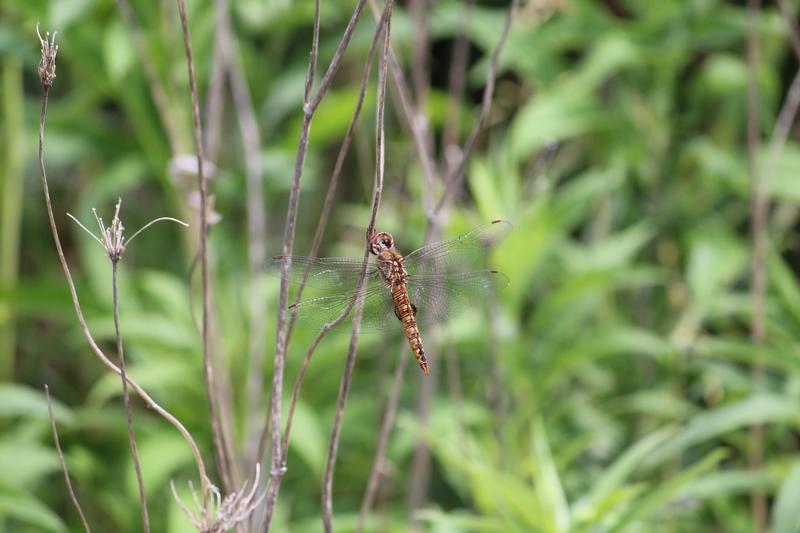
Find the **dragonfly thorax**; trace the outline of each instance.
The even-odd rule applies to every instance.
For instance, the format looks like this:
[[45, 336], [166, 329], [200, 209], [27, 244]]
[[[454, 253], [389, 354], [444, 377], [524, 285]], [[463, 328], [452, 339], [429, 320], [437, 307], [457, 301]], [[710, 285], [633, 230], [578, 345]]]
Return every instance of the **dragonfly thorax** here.
[[407, 274], [403, 265], [403, 258], [396, 250], [384, 250], [377, 255], [376, 261], [376, 265], [382, 277], [386, 283], [390, 285], [401, 282], [405, 282], [407, 278]]

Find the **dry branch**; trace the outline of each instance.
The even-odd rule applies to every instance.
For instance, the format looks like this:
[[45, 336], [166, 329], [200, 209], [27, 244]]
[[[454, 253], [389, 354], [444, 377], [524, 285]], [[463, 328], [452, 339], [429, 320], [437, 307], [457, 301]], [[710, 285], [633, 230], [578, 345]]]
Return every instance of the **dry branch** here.
[[382, 29], [383, 35], [383, 45], [379, 69], [377, 89], [376, 122], [376, 154], [375, 177], [370, 218], [366, 232], [366, 242], [362, 270], [357, 289], [351, 337], [344, 371], [340, 385], [323, 480], [322, 495], [322, 517], [324, 529], [328, 533], [333, 532], [333, 505], [332, 500], [333, 478], [344, 411], [354, 368], [363, 308], [363, 294], [361, 289], [364, 284], [369, 255], [369, 240], [374, 231], [383, 188], [385, 165], [385, 147], [384, 124], [385, 102], [391, 32], [391, 19], [393, 0], [386, 0], [385, 8], [387, 12]]
[[[121, 371], [105, 354], [99, 347], [88, 328], [78, 297], [74, 282], [62, 248], [56, 224], [50, 196], [44, 160], [44, 134], [50, 89], [56, 76], [55, 72], [56, 68], [55, 60], [58, 48], [54, 43], [55, 35], [51, 41], [40, 38], [42, 49], [42, 58], [39, 68], [40, 79], [44, 89], [42, 99], [39, 126], [38, 160], [49, 223], [59, 259], [66, 279], [74, 309], [83, 334], [95, 354], [103, 364], [118, 375], [122, 375]], [[198, 447], [188, 431], [174, 416], [154, 401], [139, 384], [128, 375], [126, 381], [146, 403], [149, 407], [167, 420], [179, 431], [190, 447], [195, 461], [203, 490], [207, 488], [209, 482], [204, 464]]]
[[[752, 306], [751, 338], [755, 344], [764, 343], [765, 329], [764, 303], [766, 290], [765, 283], [766, 237], [765, 230], [766, 214], [768, 207], [763, 177], [758, 158], [760, 139], [758, 107], [759, 103], [758, 86], [758, 29], [760, 0], [748, 0], [747, 53], [748, 80], [747, 85], [747, 146], [752, 188], [752, 236], [753, 244], [751, 288]], [[755, 471], [760, 471], [763, 466], [763, 425], [757, 424], [750, 427], [748, 460], [750, 468]], [[765, 494], [758, 488], [751, 493], [751, 507], [753, 515], [753, 529], [758, 533], [764, 533], [767, 525], [767, 504]], [[752, 367], [752, 375], [755, 380], [759, 380], [762, 373], [761, 365], [755, 362]]]
[[[313, 40], [304, 94], [303, 116], [288, 206], [283, 241], [283, 256], [292, 256], [299, 200], [300, 186], [308, 144], [308, 137], [314, 114], [320, 103], [327, 92], [334, 76], [338, 70], [364, 8], [367, 0], [359, 0], [355, 7], [332, 59], [316, 91], [312, 91], [317, 62], [320, 19], [319, 0], [316, 1]], [[289, 262], [284, 262], [279, 298], [276, 343], [273, 370], [273, 382], [270, 403], [270, 420], [265, 422], [265, 429], [270, 424], [271, 436], [271, 462], [270, 481], [267, 492], [265, 514], [262, 530], [266, 532], [269, 528], [285, 467], [282, 463], [283, 453], [281, 447], [281, 413], [282, 395], [285, 360], [288, 343], [288, 328], [286, 322], [286, 315], [288, 307], [288, 292]]]
[[45, 385], [45, 391], [48, 409], [49, 417], [55, 445], [62, 469], [67, 489], [71, 500], [79, 515], [84, 528], [87, 533], [91, 531], [82, 509], [73, 488], [63, 452], [61, 448], [49, 393], [49, 387]]
[[207, 402], [217, 464], [223, 484], [227, 493], [234, 492], [234, 481], [231, 474], [232, 450], [227, 449], [226, 442], [231, 441], [222, 434], [225, 426], [220, 419], [216, 396], [217, 388], [215, 380], [215, 371], [211, 356], [210, 327], [210, 286], [208, 256], [208, 231], [207, 212], [208, 202], [207, 181], [204, 174], [205, 159], [199, 108], [199, 101], [190, 33], [184, 0], [177, 0], [187, 64], [191, 97], [194, 139], [197, 159], [197, 179], [200, 196], [200, 225], [199, 229], [202, 305], [202, 346]]

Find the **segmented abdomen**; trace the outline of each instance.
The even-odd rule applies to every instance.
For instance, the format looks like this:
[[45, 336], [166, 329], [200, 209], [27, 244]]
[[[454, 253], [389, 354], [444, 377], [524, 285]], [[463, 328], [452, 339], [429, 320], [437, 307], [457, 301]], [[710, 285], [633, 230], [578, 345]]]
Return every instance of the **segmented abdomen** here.
[[405, 282], [394, 282], [391, 288], [391, 292], [397, 315], [401, 322], [406, 336], [418, 363], [424, 374], [429, 375], [429, 368], [427, 359], [425, 355], [423, 344], [416, 320], [414, 310], [409, 299], [407, 288]]

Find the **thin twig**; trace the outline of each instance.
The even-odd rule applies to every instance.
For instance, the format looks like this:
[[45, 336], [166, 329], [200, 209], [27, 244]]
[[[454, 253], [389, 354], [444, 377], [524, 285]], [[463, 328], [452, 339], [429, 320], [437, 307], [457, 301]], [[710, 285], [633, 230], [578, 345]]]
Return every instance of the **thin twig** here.
[[500, 36], [491, 58], [488, 70], [480, 109], [477, 121], [465, 143], [458, 162], [447, 175], [444, 193], [434, 209], [434, 216], [439, 216], [445, 205], [453, 199], [456, 191], [460, 189], [463, 181], [465, 165], [474, 146], [478, 136], [481, 132], [488, 118], [491, 107], [500, 55], [507, 40], [514, 14], [519, 4], [519, 0], [512, 0], [511, 5], [508, 10]]
[[[307, 151], [309, 133], [314, 114], [330, 86], [333, 77], [338, 70], [364, 8], [367, 0], [359, 0], [353, 12], [335, 53], [316, 91], [312, 96], [313, 81], [317, 63], [320, 20], [319, 0], [316, 0], [315, 7], [314, 30], [309, 64], [304, 93], [303, 118], [300, 132], [293, 176], [288, 205], [283, 241], [283, 255], [287, 257], [292, 255], [299, 200], [300, 185]], [[283, 267], [277, 315], [277, 329], [273, 371], [273, 380], [270, 407], [271, 440], [272, 446], [270, 480], [268, 487], [265, 506], [265, 515], [262, 529], [265, 533], [269, 528], [283, 475], [286, 469], [282, 462], [283, 454], [281, 448], [281, 406], [285, 360], [288, 343], [286, 317], [288, 306], [289, 263], [285, 262]]]
[[[284, 263], [278, 303], [275, 352], [273, 362], [273, 378], [268, 417], [264, 424], [264, 432], [269, 425], [271, 433], [271, 469], [265, 504], [265, 513], [261, 530], [265, 533], [269, 530], [283, 475], [286, 469], [282, 464], [281, 435], [281, 410], [285, 361], [288, 342], [288, 331], [285, 322], [288, 305], [288, 281], [289, 263]], [[310, 100], [318, 56], [318, 44], [320, 20], [319, 0], [315, 1], [314, 27], [311, 51], [304, 92], [303, 118], [295, 163], [292, 185], [289, 198], [283, 241], [283, 255], [288, 257], [292, 253], [294, 241], [294, 232], [298, 210], [300, 186], [308, 144], [308, 137], [314, 113]]]
[[[765, 341], [764, 304], [766, 288], [765, 268], [766, 250], [766, 217], [768, 213], [768, 199], [763, 176], [758, 159], [758, 150], [760, 141], [758, 104], [758, 31], [760, 0], [748, 0], [747, 35], [747, 57], [748, 75], [747, 98], [747, 145], [752, 187], [752, 231], [753, 247], [751, 289], [753, 306], [751, 328], [751, 337], [754, 343], [761, 344]], [[759, 471], [763, 468], [763, 425], [757, 424], [750, 427], [748, 464], [752, 470]], [[767, 504], [765, 495], [762, 490], [754, 490], [751, 494], [751, 507], [753, 515], [753, 529], [758, 533], [764, 533], [767, 525]], [[751, 370], [753, 379], [758, 380], [762, 373], [761, 365], [754, 363]]]
[[800, 59], [800, 32], [798, 29], [795, 17], [785, 0], [778, 0], [777, 4], [789, 31], [790, 42], [797, 58]]
[[140, 27], [127, 0], [114, 0], [133, 43], [135, 52], [142, 67], [145, 78], [169, 142], [171, 154], [174, 155], [182, 151], [181, 147], [182, 143], [176, 119], [171, 111], [172, 107], [166, 92], [158, 76], [156, 69], [148, 52], [146, 40]]
[[210, 78], [205, 110], [206, 114], [205, 142], [206, 152], [210, 160], [217, 163], [221, 144], [224, 103], [224, 85], [230, 57], [228, 43], [230, 39], [230, 27], [228, 23], [228, 4], [226, 0], [215, 0], [215, 17], [214, 40]]
[[[431, 151], [430, 136], [428, 132], [428, 121], [423, 117], [418, 116], [413, 103], [409, 85], [394, 51], [390, 43], [389, 58], [389, 65], [391, 69], [394, 85], [402, 113], [408, 124], [417, 153], [420, 161], [424, 186], [428, 193], [422, 196], [423, 207], [428, 218], [433, 216], [433, 190], [437, 174], [436, 166]], [[373, 16], [377, 21], [379, 17], [379, 10], [377, 0], [370, 0], [370, 5]]]
[[[412, 524], [412, 530], [419, 530], [419, 524], [416, 518], [415, 511], [424, 507], [428, 499], [428, 490], [431, 474], [431, 466], [432, 462], [430, 450], [426, 442], [421, 439], [417, 439], [414, 450], [411, 463], [408, 486], [408, 507], [410, 512]], [[426, 427], [430, 424], [431, 408], [438, 384], [438, 379], [423, 379], [419, 385], [415, 406], [416, 418], [421, 427]], [[430, 326], [426, 331], [428, 345], [437, 346], [436, 338], [437, 330]], [[438, 362], [442, 360], [432, 350], [427, 350], [427, 355], [431, 365], [438, 367]], [[427, 325], [433, 325], [429, 321]]]
[[[344, 411], [355, 361], [363, 308], [363, 294], [360, 290], [364, 282], [369, 254], [369, 243], [365, 248], [364, 258], [355, 307], [350, 342], [343, 376], [340, 385], [323, 480], [322, 495], [322, 521], [326, 533], [333, 532], [333, 478]], [[385, 20], [383, 31], [383, 45], [378, 76], [376, 116], [376, 154], [375, 179], [370, 218], [366, 233], [367, 242], [374, 231], [383, 188], [385, 164], [385, 145], [384, 126], [385, 102], [391, 32], [391, 16], [393, 0], [386, 0], [388, 15]]]
[[[340, 147], [328, 187], [314, 237], [308, 255], [316, 256], [320, 247], [334, 201], [339, 179], [363, 108], [372, 62], [385, 20], [390, 12], [385, 7], [379, 18], [377, 27], [369, 48], [367, 54], [361, 80], [358, 99], [350, 122]], [[310, 271], [310, 265], [306, 265], [296, 293], [294, 303], [299, 303]], [[291, 336], [298, 315], [292, 312], [287, 333], [287, 343]]]
[[[81, 330], [95, 355], [99, 358], [104, 365], [117, 374], [121, 376], [121, 371], [105, 354], [99, 347], [88, 328], [77, 294], [75, 285], [61, 245], [50, 197], [44, 160], [44, 135], [49, 95], [49, 91], [55, 77], [55, 53], [47, 62], [53, 64], [40, 66], [40, 77], [44, 88], [43, 93], [39, 125], [39, 137], [38, 158], [42, 183], [49, 223], [59, 259], [66, 279], [71, 298]], [[198, 446], [186, 428], [170, 413], [153, 400], [145, 390], [128, 375], [126, 381], [145, 402], [148, 406], [173, 425], [183, 437], [191, 449], [197, 467], [201, 485], [205, 491], [209, 483], [205, 467]], [[43, 64], [46, 56], [47, 50], [42, 39], [43, 45]]]
[[394, 424], [404, 372], [409, 358], [407, 353], [408, 349], [405, 339], [402, 339], [402, 344], [394, 374], [394, 378], [391, 391], [387, 401], [378, 441], [366, 490], [362, 500], [357, 532], [363, 531], [367, 517], [371, 509], [380, 480], [385, 468], [385, 453]]
[[79, 515], [84, 528], [87, 533], [90, 533], [90, 528], [73, 488], [63, 452], [61, 447], [56, 424], [49, 393], [49, 389], [47, 385], [44, 386], [48, 408], [48, 411], [56, 450], [60, 461], [68, 492], [74, 506]]
[[266, 227], [262, 180], [261, 137], [249, 89], [245, 78], [241, 55], [235, 35], [230, 30], [230, 20], [227, 9], [227, 0], [219, 0], [225, 6], [222, 23], [227, 27], [224, 34], [228, 39], [224, 44], [228, 50], [227, 71], [242, 141], [246, 177], [248, 245], [250, 295], [249, 310], [249, 368], [245, 399], [248, 416], [245, 421], [246, 459], [247, 468], [251, 468], [263, 459], [255, 454], [258, 443], [257, 427], [262, 416], [259, 408], [263, 389], [263, 372], [265, 353], [266, 331], [263, 326], [267, 311], [266, 300], [259, 289], [266, 257]]
[[171, 217], [159, 217], [149, 222], [142, 227], [138, 230], [127, 240], [127, 244], [131, 244], [132, 240], [146, 229], [156, 223], [164, 221], [168, 221], [175, 222], [185, 227], [189, 227], [189, 224], [175, 218]]
[[448, 77], [447, 119], [443, 127], [441, 146], [443, 159], [448, 173], [457, 160], [458, 154], [452, 152], [458, 152], [457, 146], [459, 135], [466, 78], [467, 64], [469, 56], [469, 42], [467, 38], [467, 30], [474, 6], [474, 0], [466, 0], [460, 16], [459, 30], [453, 46]]
[[[388, 4], [382, 13], [367, 56], [361, 82], [358, 102], [342, 143], [328, 188], [322, 210], [309, 255], [316, 256], [322, 239], [333, 203], [338, 182], [363, 104], [368, 83], [372, 60], [376, 46], [381, 35], [381, 31], [390, 12]], [[318, 345], [328, 332], [340, 324], [349, 314], [355, 302], [353, 299], [350, 303], [336, 319], [323, 327], [307, 350], [294, 385], [287, 416], [287, 420], [282, 441], [283, 455], [283, 462], [285, 466], [287, 448], [291, 433], [293, 417], [304, 378], [311, 359]], [[299, 302], [310, 270], [306, 267], [295, 297], [295, 304]], [[292, 313], [289, 325], [288, 336], [291, 334], [297, 315]]]
[[208, 201], [207, 182], [204, 175], [204, 163], [205, 159], [199, 108], [199, 102], [188, 19], [186, 13], [185, 0], [177, 0], [186, 56], [191, 97], [194, 139], [197, 156], [197, 179], [200, 196], [200, 226], [199, 230], [202, 304], [202, 344], [205, 382], [207, 401], [216, 457], [219, 471], [226, 494], [235, 491], [234, 482], [231, 476], [231, 455], [225, 444], [226, 440], [222, 434], [223, 426], [220, 421], [215, 398], [217, 389], [211, 356], [210, 327], [210, 300], [207, 231], [207, 209]]
[[113, 316], [119, 361], [120, 377], [122, 381], [123, 399], [132, 458], [138, 486], [143, 524], [143, 528], [146, 533], [150, 531], [148, 510], [141, 467], [139, 459], [131, 405], [126, 374], [126, 366], [122, 338], [119, 321], [119, 308], [117, 274], [118, 270], [118, 258], [112, 261], [112, 284]]
[[[764, 168], [758, 167], [757, 150], [759, 140], [757, 107], [758, 97], [756, 84], [757, 52], [757, 35], [753, 34], [748, 41], [749, 84], [748, 89], [748, 144], [752, 177], [752, 230], [753, 248], [751, 285], [753, 310], [751, 328], [751, 336], [754, 343], [762, 344], [766, 341], [765, 312], [766, 288], [766, 260], [768, 244], [770, 202], [769, 198], [772, 181], [779, 157], [782, 152], [800, 106], [800, 70], [796, 73], [780, 111], [771, 136]], [[750, 449], [749, 460], [751, 468], [757, 470], [763, 468], [763, 426], [757, 425], [750, 428]], [[751, 495], [755, 531], [764, 532], [767, 527], [767, 506], [765, 493], [758, 491]], [[800, 36], [788, 8], [783, 1], [779, 1], [779, 6], [789, 28], [791, 41], [796, 54], [800, 59]], [[752, 368], [753, 376], [757, 379], [761, 376], [762, 368], [754, 364]], [[757, 12], [759, 6], [748, 6]], [[757, 22], [749, 21], [751, 25]]]
[[413, 58], [411, 62], [411, 75], [415, 104], [415, 122], [421, 125], [419, 129], [426, 147], [425, 153], [430, 155], [433, 151], [433, 140], [427, 115], [431, 81], [430, 76], [430, 34], [428, 22], [430, 17], [428, 11], [431, 0], [410, 0], [407, 5], [414, 29], [413, 48]]

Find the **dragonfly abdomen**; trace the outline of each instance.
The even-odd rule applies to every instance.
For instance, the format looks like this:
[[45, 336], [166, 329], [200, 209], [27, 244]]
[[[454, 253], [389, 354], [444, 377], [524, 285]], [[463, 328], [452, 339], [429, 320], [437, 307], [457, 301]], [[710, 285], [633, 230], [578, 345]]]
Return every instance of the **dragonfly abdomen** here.
[[429, 375], [429, 367], [420, 333], [417, 324], [415, 316], [415, 311], [410, 301], [406, 284], [403, 282], [396, 282], [392, 284], [391, 292], [397, 316], [402, 323], [405, 335], [420, 367], [425, 374]]

